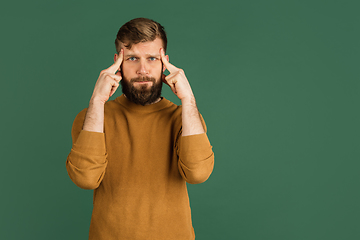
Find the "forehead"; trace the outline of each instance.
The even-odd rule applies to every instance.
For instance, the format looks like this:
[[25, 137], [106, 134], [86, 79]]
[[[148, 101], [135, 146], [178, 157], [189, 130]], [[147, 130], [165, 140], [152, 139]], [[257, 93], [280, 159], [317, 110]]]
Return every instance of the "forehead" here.
[[140, 55], [144, 54], [148, 55], [149, 54], [160, 54], [160, 48], [163, 48], [163, 44], [161, 39], [159, 38], [157, 38], [153, 41], [142, 42], [135, 44], [133, 44], [131, 48], [131, 49], [124, 48], [124, 53], [125, 55], [132, 54], [136, 54]]

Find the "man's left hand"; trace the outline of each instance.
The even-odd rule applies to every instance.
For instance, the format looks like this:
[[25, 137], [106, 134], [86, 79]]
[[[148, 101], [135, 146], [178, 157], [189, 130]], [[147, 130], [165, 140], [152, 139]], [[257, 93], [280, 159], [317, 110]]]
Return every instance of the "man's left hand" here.
[[190, 101], [195, 98], [194, 97], [191, 87], [183, 70], [179, 68], [176, 67], [170, 63], [169, 62], [165, 56], [164, 50], [160, 48], [160, 51], [161, 59], [165, 67], [170, 73], [169, 75], [162, 74], [162, 81], [167, 84], [178, 98], [182, 101], [186, 100]]

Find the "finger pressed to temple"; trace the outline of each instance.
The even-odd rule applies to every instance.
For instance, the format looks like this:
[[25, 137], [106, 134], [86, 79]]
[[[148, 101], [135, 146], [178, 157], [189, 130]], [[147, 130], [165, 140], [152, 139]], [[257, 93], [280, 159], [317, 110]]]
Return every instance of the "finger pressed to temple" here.
[[107, 69], [112, 73], [116, 73], [119, 69], [120, 71], [120, 67], [123, 60], [123, 49], [121, 49], [117, 58], [113, 65], [112, 65]]
[[167, 70], [171, 73], [172, 73], [178, 70], [179, 69], [170, 63], [169, 62], [166, 57], [163, 49], [162, 48], [160, 49], [161, 59], [162, 61]]

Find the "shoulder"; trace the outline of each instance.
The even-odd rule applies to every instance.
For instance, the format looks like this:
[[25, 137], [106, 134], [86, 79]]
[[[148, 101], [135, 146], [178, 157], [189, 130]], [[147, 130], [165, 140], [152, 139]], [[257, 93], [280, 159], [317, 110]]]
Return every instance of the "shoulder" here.
[[114, 115], [112, 114], [120, 113], [126, 110], [126, 108], [121, 104], [117, 101], [115, 100], [111, 100], [107, 102], [106, 101], [104, 108], [104, 109], [105, 116]]
[[164, 101], [166, 103], [166, 107], [165, 107], [158, 112], [160, 113], [169, 116], [169, 117], [174, 119], [181, 118], [182, 111], [182, 107], [181, 105], [177, 105], [170, 101], [164, 98], [161, 100]]

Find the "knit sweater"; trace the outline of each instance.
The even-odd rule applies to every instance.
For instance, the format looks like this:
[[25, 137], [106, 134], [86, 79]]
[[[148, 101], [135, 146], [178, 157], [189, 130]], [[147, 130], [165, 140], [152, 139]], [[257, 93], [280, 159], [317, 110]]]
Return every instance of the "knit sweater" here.
[[74, 120], [72, 131], [73, 146], [66, 162], [67, 171], [73, 182], [78, 186], [85, 189], [94, 189], [93, 209], [90, 227], [89, 239], [104, 240], [119, 239], [123, 240], [152, 239], [160, 240], [165, 239], [182, 240], [195, 238], [194, 230], [192, 226], [191, 215], [186, 183], [196, 184], [206, 181], [212, 171], [214, 162], [214, 155], [206, 133], [188, 136], [182, 136], [181, 106], [177, 106], [164, 98], [157, 103], [143, 106], [132, 103], [122, 94], [121, 96], [112, 101], [108, 101], [105, 105], [104, 118], [104, 133], [91, 132], [82, 130], [86, 109], [80, 112]]

